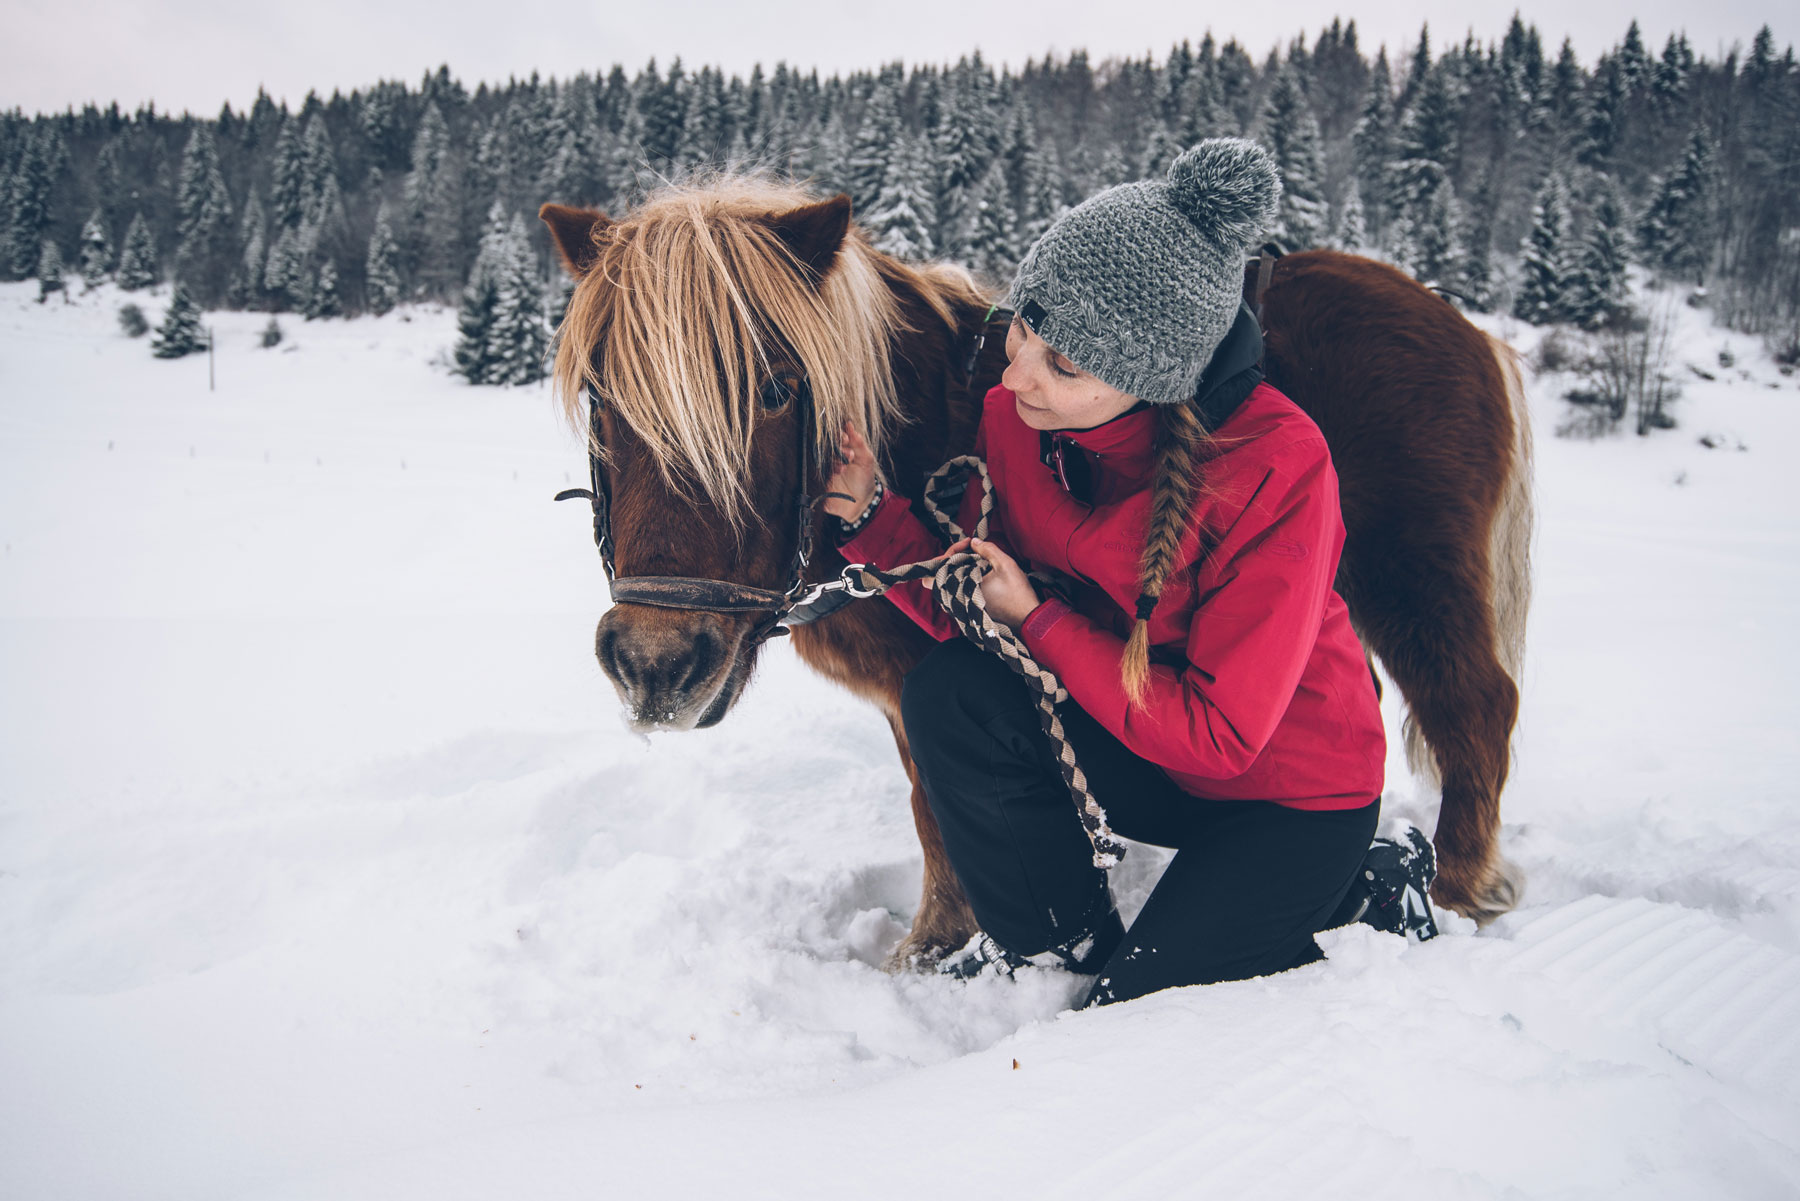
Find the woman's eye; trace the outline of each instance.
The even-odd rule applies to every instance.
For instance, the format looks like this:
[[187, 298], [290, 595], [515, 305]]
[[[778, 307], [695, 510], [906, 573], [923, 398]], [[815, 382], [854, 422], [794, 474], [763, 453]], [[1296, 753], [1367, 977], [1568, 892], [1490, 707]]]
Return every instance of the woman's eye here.
[[1059, 364], [1054, 358], [1049, 360], [1052, 370], [1058, 375], [1065, 378], [1075, 378], [1077, 374], [1075, 371], [1066, 369]]

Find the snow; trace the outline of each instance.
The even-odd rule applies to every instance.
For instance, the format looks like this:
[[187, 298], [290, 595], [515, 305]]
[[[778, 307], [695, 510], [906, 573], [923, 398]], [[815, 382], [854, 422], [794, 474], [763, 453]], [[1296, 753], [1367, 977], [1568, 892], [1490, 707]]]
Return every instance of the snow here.
[[[544, 388], [470, 389], [445, 371], [455, 317], [439, 309], [285, 326], [282, 347], [259, 349], [263, 315], [218, 313], [217, 392], [203, 356], [163, 363], [117, 332], [112, 288], [40, 306], [29, 283], [0, 288], [0, 1195], [25, 1198], [909, 1197], [931, 1185], [1032, 1197], [1313, 1196], [1760, 1198], [1800, 1192], [1800, 693], [1792, 623], [1800, 587], [1800, 397], [1756, 343], [1682, 309], [1677, 355], [1718, 378], [1687, 377], [1674, 431], [1589, 442], [1553, 438], [1564, 379], [1535, 381], [1540, 527], [1518, 761], [1505, 803], [1505, 849], [1529, 874], [1525, 906], [1480, 934], [1458, 919], [1424, 946], [1357, 928], [1327, 936], [1328, 962], [1270, 979], [1168, 992], [1102, 1011], [1068, 1012], [1084, 981], [1046, 969], [966, 982], [879, 970], [916, 904], [920, 860], [886, 723], [774, 645], [736, 711], [715, 731], [644, 738], [629, 734], [590, 650], [605, 591], [584, 508], [548, 502], [585, 469]], [[1430, 797], [1405, 772], [1394, 736], [1385, 809], [1430, 820]], [[1138, 847], [1117, 873], [1129, 914], [1164, 860]], [[1494, 323], [1528, 349], [1538, 331]]]

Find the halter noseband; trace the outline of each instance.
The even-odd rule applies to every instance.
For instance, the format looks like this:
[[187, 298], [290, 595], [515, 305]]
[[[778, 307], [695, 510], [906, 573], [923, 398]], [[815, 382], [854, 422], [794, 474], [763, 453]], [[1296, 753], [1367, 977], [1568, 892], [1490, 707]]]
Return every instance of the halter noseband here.
[[589, 407], [589, 454], [591, 489], [566, 489], [555, 495], [556, 502], [579, 497], [591, 500], [595, 543], [600, 554], [614, 603], [725, 613], [760, 613], [766, 616], [749, 635], [749, 646], [786, 633], [791, 626], [817, 619], [853, 599], [847, 595], [808, 595], [819, 590], [806, 584], [803, 576], [812, 554], [814, 535], [813, 508], [819, 499], [809, 495], [807, 489], [815, 468], [814, 441], [815, 414], [810, 384], [803, 379], [795, 391], [800, 471], [795, 508], [795, 547], [787, 591], [780, 592], [730, 581], [695, 577], [655, 576], [616, 577], [610, 514], [611, 504], [610, 485], [598, 453], [600, 442], [600, 398], [591, 385], [586, 389]]

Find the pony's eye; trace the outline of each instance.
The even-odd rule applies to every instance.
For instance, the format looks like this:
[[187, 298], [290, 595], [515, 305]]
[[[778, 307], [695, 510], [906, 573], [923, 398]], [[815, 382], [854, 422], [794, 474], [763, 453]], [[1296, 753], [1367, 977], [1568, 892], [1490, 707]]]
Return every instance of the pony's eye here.
[[779, 412], [798, 396], [805, 386], [804, 382], [797, 382], [786, 377], [773, 377], [763, 384], [760, 394], [761, 404], [765, 410], [772, 413]]

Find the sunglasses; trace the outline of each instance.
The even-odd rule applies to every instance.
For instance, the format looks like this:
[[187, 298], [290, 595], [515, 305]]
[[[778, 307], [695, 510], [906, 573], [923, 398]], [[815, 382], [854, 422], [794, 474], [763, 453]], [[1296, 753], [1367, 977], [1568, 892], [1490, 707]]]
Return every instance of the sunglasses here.
[[1092, 466], [1086, 454], [1074, 440], [1063, 434], [1040, 430], [1040, 449], [1042, 461], [1050, 470], [1064, 490], [1075, 499], [1085, 504], [1091, 504], [1092, 488]]

